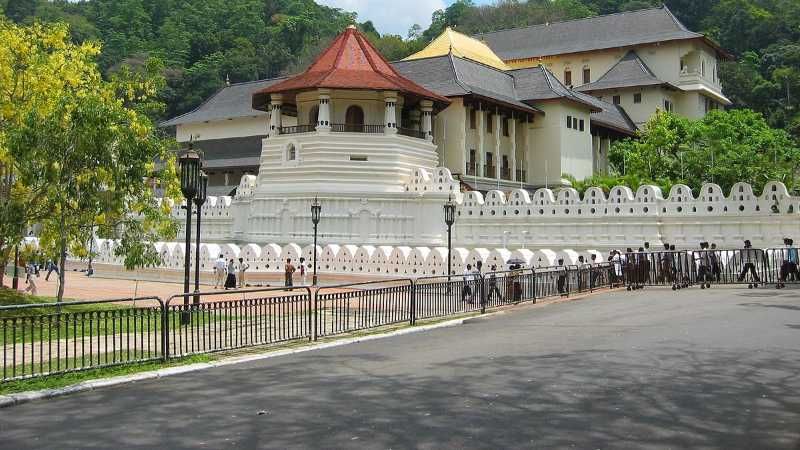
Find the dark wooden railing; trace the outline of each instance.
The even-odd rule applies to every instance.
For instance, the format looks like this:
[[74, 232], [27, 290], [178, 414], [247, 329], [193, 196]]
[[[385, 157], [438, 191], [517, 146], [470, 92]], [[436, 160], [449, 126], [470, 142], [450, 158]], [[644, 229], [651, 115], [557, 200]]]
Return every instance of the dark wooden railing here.
[[384, 133], [385, 125], [376, 125], [354, 124], [331, 124], [331, 128], [332, 132], [366, 133], [373, 134], [380, 134]]
[[516, 180], [519, 181], [523, 182], [527, 182], [527, 174], [526, 170], [522, 169], [517, 169], [516, 172], [517, 176]]
[[316, 125], [298, 125], [296, 126], [281, 127], [280, 134], [295, 134], [312, 132], [316, 131]]

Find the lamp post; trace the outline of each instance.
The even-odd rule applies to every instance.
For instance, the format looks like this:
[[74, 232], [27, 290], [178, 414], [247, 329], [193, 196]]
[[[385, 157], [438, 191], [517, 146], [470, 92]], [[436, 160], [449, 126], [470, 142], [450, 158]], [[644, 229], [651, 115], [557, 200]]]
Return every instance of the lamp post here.
[[[192, 149], [192, 143], [190, 142], [189, 147], [185, 152], [180, 155], [178, 160], [181, 172], [181, 190], [186, 202], [186, 225], [185, 248], [184, 275], [184, 294], [189, 294], [190, 272], [190, 268], [191, 262], [190, 257], [191, 235], [192, 205], [198, 190], [199, 178], [201, 163], [200, 155]], [[181, 320], [183, 324], [188, 323], [188, 314], [183, 314]], [[189, 301], [188, 296], [184, 296], [184, 305], [188, 306]]]
[[18, 276], [19, 254], [19, 246], [18, 243], [15, 247], [14, 266], [12, 284], [12, 288], [17, 291], [19, 281]]
[[[195, 293], [199, 293], [200, 275], [199, 253], [201, 237], [201, 217], [202, 207], [207, 200], [207, 194], [208, 176], [202, 171], [200, 171], [197, 193], [194, 198], [194, 202], [197, 207], [196, 241], [195, 250]], [[200, 304], [200, 299], [199, 295], [195, 295], [194, 300], [194, 304]]]
[[444, 206], [444, 218], [447, 226], [448, 240], [448, 256], [447, 268], [448, 280], [449, 282], [452, 272], [452, 227], [455, 222], [455, 215], [456, 205], [451, 195]]
[[317, 239], [318, 225], [320, 221], [321, 215], [321, 204], [316, 196], [311, 205], [311, 210], [312, 220], [314, 227], [313, 257], [313, 272], [312, 283], [315, 287], [318, 281], [317, 274]]

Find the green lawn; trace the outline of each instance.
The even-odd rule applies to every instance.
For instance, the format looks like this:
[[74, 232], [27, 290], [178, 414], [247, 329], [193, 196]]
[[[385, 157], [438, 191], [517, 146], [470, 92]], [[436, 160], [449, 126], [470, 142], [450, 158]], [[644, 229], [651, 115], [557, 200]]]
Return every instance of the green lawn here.
[[[149, 334], [158, 332], [162, 327], [160, 310], [156, 307], [135, 307], [119, 304], [94, 304], [72, 305], [67, 301], [60, 308], [50, 307], [38, 307], [15, 310], [0, 310], [0, 345], [11, 343], [27, 343], [52, 340], [73, 339], [89, 336], [100, 336], [130, 333], [144, 333]], [[0, 306], [11, 305], [53, 304], [57, 301], [51, 297], [32, 297], [10, 290], [0, 289]], [[229, 313], [214, 312], [210, 314], [193, 314], [191, 326], [202, 326], [210, 323], [229, 319], [234, 316]], [[174, 310], [169, 313], [169, 326], [173, 328], [181, 326], [180, 313]]]

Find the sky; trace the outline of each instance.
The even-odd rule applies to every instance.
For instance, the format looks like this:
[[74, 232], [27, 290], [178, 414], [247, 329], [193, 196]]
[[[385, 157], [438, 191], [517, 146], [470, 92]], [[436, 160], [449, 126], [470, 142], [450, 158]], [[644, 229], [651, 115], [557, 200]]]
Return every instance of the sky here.
[[[381, 34], [397, 34], [405, 37], [410, 27], [415, 23], [426, 29], [430, 24], [431, 14], [436, 10], [445, 8], [456, 0], [317, 0], [318, 3], [358, 13], [358, 22], [371, 20]], [[491, 3], [491, 0], [476, 0], [475, 4], [484, 4]]]

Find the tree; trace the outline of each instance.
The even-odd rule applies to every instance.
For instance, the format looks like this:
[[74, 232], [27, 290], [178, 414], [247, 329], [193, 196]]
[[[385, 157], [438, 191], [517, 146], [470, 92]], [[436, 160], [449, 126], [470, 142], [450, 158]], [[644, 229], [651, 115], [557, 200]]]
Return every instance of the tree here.
[[670, 113], [660, 112], [653, 117], [636, 139], [629, 139], [615, 144], [611, 150], [610, 155], [613, 171], [619, 175], [635, 177], [645, 183], [658, 185], [667, 191], [672, 184], [680, 183], [687, 184], [696, 191], [706, 182], [718, 183], [727, 192], [737, 181], [749, 182], [756, 190], [760, 190], [767, 181], [776, 180], [784, 182], [790, 189], [798, 185], [797, 177], [800, 172], [800, 150], [797, 145], [785, 131], [771, 128], [761, 114], [748, 110], [727, 111], [713, 111], [701, 120], [690, 120]]
[[27, 18], [34, 16], [36, 12], [38, 0], [9, 0], [5, 7], [5, 15], [14, 22], [21, 23]]
[[[67, 41], [68, 32], [64, 26], [46, 27], [36, 24], [32, 27], [5, 26], [5, 34], [11, 46], [5, 47], [0, 42], [0, 55], [17, 55], [16, 49], [21, 49], [30, 64], [9, 77], [18, 83], [28, 81], [34, 90], [27, 96], [16, 96], [12, 88], [3, 105], [6, 119], [3, 123], [3, 150], [12, 167], [16, 182], [25, 196], [27, 214], [25, 222], [42, 225], [42, 247], [51, 254], [57, 254], [61, 271], [58, 299], [63, 299], [65, 261], [68, 250], [79, 256], [86, 251], [83, 245], [96, 227], [98, 234], [120, 240], [118, 256], [124, 256], [127, 268], [153, 264], [158, 261], [149, 244], [155, 240], [174, 236], [176, 227], [169, 217], [169, 206], [156, 201], [151, 183], [160, 184], [167, 197], [177, 197], [177, 180], [173, 155], [169, 152], [168, 141], [161, 137], [145, 113], [155, 107], [152, 100], [163, 81], [152, 76], [159, 64], [150, 64], [145, 72], [120, 71], [109, 80], [103, 80], [94, 59], [100, 49], [90, 44], [77, 46]], [[72, 69], [48, 73], [46, 69], [66, 68]], [[66, 76], [60, 83], [50, 77]], [[54, 85], [39, 84], [52, 80]]]

